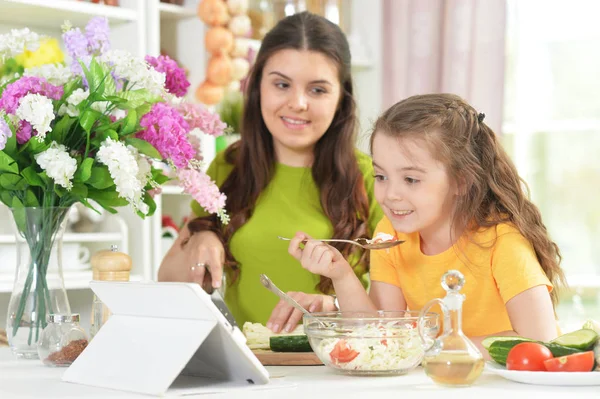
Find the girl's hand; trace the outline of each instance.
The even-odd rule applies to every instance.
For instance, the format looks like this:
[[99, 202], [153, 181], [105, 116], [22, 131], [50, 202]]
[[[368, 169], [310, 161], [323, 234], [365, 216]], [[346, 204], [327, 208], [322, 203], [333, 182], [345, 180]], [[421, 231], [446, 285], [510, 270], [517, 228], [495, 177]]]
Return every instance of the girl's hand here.
[[[303, 316], [302, 312], [294, 308], [281, 299], [273, 310], [266, 326], [275, 333], [279, 333], [282, 329], [286, 332], [292, 331], [301, 321]], [[287, 294], [294, 299], [301, 305], [310, 312], [318, 312], [337, 311], [333, 297], [328, 295], [312, 294], [308, 294], [301, 292], [288, 292]]]
[[188, 241], [182, 244], [182, 248], [185, 254], [184, 259], [189, 271], [188, 275], [190, 282], [195, 282], [201, 285], [204, 290], [211, 293], [213, 289], [219, 288], [222, 284], [223, 268], [225, 257], [225, 252], [224, 247], [221, 241], [215, 233], [210, 231], [202, 231], [191, 235]]
[[[353, 274], [353, 270], [340, 252], [333, 247], [317, 240], [312, 240], [310, 236], [302, 232], [298, 232], [291, 241], [288, 248], [288, 252], [295, 258], [300, 261], [301, 265], [310, 272], [330, 278], [335, 281], [343, 278], [350, 273]], [[308, 241], [303, 248], [299, 247], [304, 239]]]

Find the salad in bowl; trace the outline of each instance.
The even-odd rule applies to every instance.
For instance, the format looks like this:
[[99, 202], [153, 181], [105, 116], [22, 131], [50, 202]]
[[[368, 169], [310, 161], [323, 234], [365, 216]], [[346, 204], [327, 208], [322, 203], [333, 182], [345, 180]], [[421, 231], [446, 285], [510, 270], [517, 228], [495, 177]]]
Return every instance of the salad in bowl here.
[[418, 323], [424, 323], [424, 332], [433, 339], [439, 331], [438, 314], [430, 313], [419, 320], [419, 312], [403, 311], [378, 311], [376, 312], [332, 312], [314, 313], [303, 316], [304, 330], [315, 353], [324, 364], [343, 373], [361, 375], [395, 375], [404, 374], [419, 365], [424, 355], [423, 345], [417, 329]]

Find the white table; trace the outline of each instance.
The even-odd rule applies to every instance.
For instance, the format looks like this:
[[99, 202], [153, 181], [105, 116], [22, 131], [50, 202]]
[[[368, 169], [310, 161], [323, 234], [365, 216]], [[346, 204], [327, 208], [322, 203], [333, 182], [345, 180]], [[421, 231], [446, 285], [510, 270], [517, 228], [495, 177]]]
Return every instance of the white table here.
[[[273, 389], [246, 390], [215, 394], [198, 395], [193, 397], [260, 399], [276, 398], [280, 399], [355, 398], [365, 398], [369, 397], [403, 399], [410, 398], [427, 399], [445, 399], [444, 395], [454, 398], [466, 399], [470, 398], [489, 399], [500, 396], [508, 399], [524, 398], [533, 399], [538, 396], [543, 399], [588, 398], [600, 399], [600, 386], [590, 387], [559, 387], [530, 385], [515, 383], [485, 372], [473, 387], [465, 388], [446, 388], [438, 386], [428, 379], [421, 367], [404, 376], [386, 377], [356, 377], [341, 375], [324, 366], [296, 366], [292, 367], [268, 367], [273, 383]], [[45, 367], [39, 360], [14, 360], [8, 348], [0, 348], [0, 399], [27, 398], [144, 398], [142, 395], [61, 382], [61, 376], [65, 369]], [[283, 386], [276, 388], [278, 381]]]

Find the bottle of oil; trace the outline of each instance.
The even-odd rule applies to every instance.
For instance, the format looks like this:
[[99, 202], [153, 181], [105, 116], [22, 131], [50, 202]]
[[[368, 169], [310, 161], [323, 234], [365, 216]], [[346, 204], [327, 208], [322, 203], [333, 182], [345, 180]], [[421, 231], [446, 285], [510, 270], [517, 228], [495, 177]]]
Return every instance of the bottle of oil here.
[[481, 374], [484, 367], [484, 361], [481, 353], [469, 338], [464, 335], [461, 324], [462, 320], [462, 304], [465, 296], [459, 293], [464, 285], [464, 276], [459, 271], [449, 270], [442, 278], [442, 286], [448, 294], [442, 299], [435, 299], [431, 301], [422, 309], [421, 316], [425, 315], [433, 305], [440, 305], [444, 314], [443, 334], [438, 338], [433, 340], [424, 336], [423, 329], [419, 328], [424, 343], [430, 343], [426, 349], [423, 365], [426, 374], [436, 383], [447, 386], [470, 386]]

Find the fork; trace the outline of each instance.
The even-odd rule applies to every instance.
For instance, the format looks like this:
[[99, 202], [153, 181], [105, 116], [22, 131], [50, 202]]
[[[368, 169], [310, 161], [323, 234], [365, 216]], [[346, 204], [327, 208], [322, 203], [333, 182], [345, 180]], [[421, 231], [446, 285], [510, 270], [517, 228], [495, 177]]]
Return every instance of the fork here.
[[[338, 239], [314, 239], [322, 242], [342, 242], [351, 244], [359, 246], [365, 249], [372, 250], [386, 249], [394, 247], [405, 242], [404, 240], [385, 241], [374, 243], [369, 243], [368, 239], [364, 238], [358, 238], [354, 240]], [[291, 241], [291, 239], [286, 237], [278, 236], [279, 239], [287, 241]], [[303, 240], [302, 243], [306, 244], [308, 240]]]

